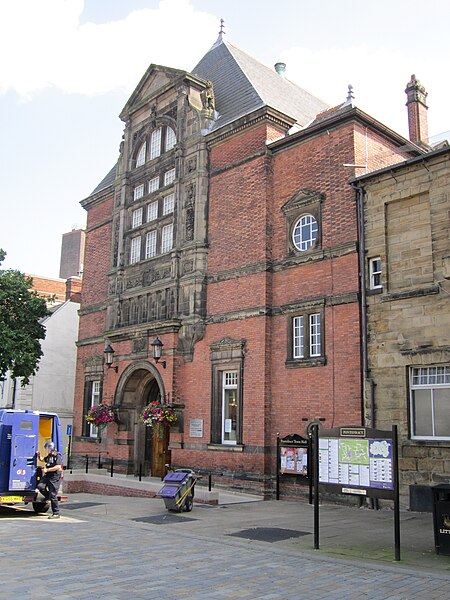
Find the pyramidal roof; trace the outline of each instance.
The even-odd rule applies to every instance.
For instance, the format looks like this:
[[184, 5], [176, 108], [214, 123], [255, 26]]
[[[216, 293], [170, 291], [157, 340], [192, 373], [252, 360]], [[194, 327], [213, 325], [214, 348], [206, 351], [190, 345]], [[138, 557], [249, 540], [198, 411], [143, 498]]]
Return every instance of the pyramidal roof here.
[[213, 82], [215, 101], [215, 108], [220, 115], [213, 128], [217, 129], [222, 126], [265, 106], [272, 108], [295, 119], [298, 124], [303, 127], [311, 121], [318, 113], [330, 108], [327, 104], [321, 100], [264, 65], [229, 42], [220, 34], [218, 40], [191, 72]]
[[[216, 130], [244, 116], [266, 106], [276, 110], [294, 119], [302, 128], [314, 120], [318, 114], [331, 108], [321, 100], [261, 63], [240, 49], [224, 39], [220, 33], [218, 40], [193, 69], [192, 73], [213, 83], [215, 106], [218, 117], [210, 131]], [[130, 105], [143, 86], [151, 70], [156, 68], [169, 70], [180, 74], [184, 72], [151, 64], [128, 101], [124, 110]], [[90, 194], [91, 196], [113, 185], [116, 175], [116, 164]]]

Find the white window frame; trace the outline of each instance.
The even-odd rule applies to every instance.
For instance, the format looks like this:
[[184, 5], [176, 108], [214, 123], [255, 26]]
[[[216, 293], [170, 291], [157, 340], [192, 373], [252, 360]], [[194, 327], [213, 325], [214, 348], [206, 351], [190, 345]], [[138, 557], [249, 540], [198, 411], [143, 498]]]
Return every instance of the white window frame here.
[[158, 190], [160, 185], [160, 180], [159, 175], [153, 178], [148, 181], [148, 193], [150, 193], [154, 192]]
[[175, 194], [173, 193], [164, 197], [163, 202], [163, 216], [170, 214], [174, 212], [175, 200]]
[[309, 331], [310, 353], [310, 358], [321, 356], [322, 349], [322, 345], [321, 340], [322, 340], [321, 313], [314, 313], [309, 315]]
[[161, 154], [161, 140], [162, 128], [160, 127], [152, 131], [150, 139], [150, 160], [159, 157]]
[[142, 225], [143, 209], [144, 208], [140, 207], [132, 212], [132, 228], [138, 227], [138, 226]]
[[[450, 429], [447, 435], [435, 435], [440, 416], [436, 417], [436, 405], [439, 400], [439, 393], [443, 390], [447, 390], [448, 407], [447, 409], [450, 414], [450, 365], [433, 365], [425, 367], [410, 367], [410, 421], [411, 439], [435, 441], [450, 441]], [[415, 411], [416, 400], [415, 392], [420, 392], [429, 391], [429, 400], [419, 399], [416, 402], [429, 403], [429, 415], [431, 422], [431, 434], [423, 435], [416, 434]]]
[[153, 221], [157, 219], [158, 217], [158, 201], [153, 201], [155, 202], [150, 203], [147, 208], [147, 222]]
[[152, 230], [146, 234], [145, 259], [151, 258], [157, 255], [157, 230]]
[[173, 247], [173, 223], [169, 223], [171, 224], [166, 225], [162, 228], [161, 237], [161, 253], [163, 254], [171, 251]]
[[382, 266], [381, 259], [379, 256], [369, 259], [369, 267], [370, 289], [373, 290], [378, 289], [382, 289]]
[[305, 316], [301, 315], [293, 318], [293, 333], [292, 337], [293, 341], [293, 358], [296, 359], [304, 358], [304, 317]]
[[[90, 409], [95, 405], [99, 405], [101, 400], [100, 394], [101, 394], [101, 380], [95, 380], [91, 382], [92, 384], [90, 402]], [[88, 437], [93, 438], [98, 438], [98, 429], [94, 424], [89, 423], [87, 433], [88, 433]]]
[[172, 168], [164, 173], [164, 186], [169, 185], [175, 180], [175, 168]]
[[146, 152], [146, 142], [145, 142], [140, 146], [136, 159], [136, 168], [145, 164]]
[[166, 152], [170, 150], [175, 146], [177, 141], [176, 139], [176, 135], [174, 131], [171, 127], [167, 126], [166, 130], [165, 141], [165, 150]]
[[[236, 445], [238, 433], [237, 430], [237, 413], [236, 416], [235, 430], [230, 429], [229, 424], [225, 421], [231, 421], [231, 419], [225, 419], [226, 411], [226, 407], [228, 400], [228, 393], [234, 390], [236, 411], [238, 411], [238, 406], [239, 402], [238, 395], [238, 373], [237, 369], [232, 371], [222, 371], [222, 387], [221, 422], [222, 426], [221, 441], [222, 445]], [[226, 435], [232, 433], [234, 430], [235, 439], [226, 439]]]
[[295, 224], [292, 231], [292, 241], [296, 249], [302, 252], [306, 251], [314, 247], [317, 241], [319, 234], [319, 227], [316, 218], [310, 214], [305, 214], [298, 219]]
[[134, 188], [133, 195], [133, 199], [136, 200], [137, 200], [143, 197], [144, 195], [144, 184], [140, 184]]
[[308, 312], [302, 315], [293, 316], [291, 324], [292, 330], [292, 360], [304, 360], [323, 357], [323, 316], [321, 312], [311, 313]]
[[141, 237], [139, 236], [131, 239], [130, 248], [130, 264], [135, 264], [140, 261], [141, 245]]

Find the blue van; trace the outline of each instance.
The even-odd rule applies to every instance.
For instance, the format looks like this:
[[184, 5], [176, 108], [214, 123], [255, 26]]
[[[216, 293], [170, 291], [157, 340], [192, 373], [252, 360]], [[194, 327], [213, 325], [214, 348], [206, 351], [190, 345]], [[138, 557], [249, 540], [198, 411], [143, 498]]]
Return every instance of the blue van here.
[[32, 503], [35, 513], [47, 512], [50, 504], [35, 490], [41, 474], [41, 468], [38, 464], [36, 454], [39, 449], [42, 456], [46, 455], [44, 448], [45, 443], [51, 441], [55, 444], [55, 449], [62, 454], [62, 434], [59, 418], [55, 413], [51, 413], [25, 410], [0, 409], [0, 504]]

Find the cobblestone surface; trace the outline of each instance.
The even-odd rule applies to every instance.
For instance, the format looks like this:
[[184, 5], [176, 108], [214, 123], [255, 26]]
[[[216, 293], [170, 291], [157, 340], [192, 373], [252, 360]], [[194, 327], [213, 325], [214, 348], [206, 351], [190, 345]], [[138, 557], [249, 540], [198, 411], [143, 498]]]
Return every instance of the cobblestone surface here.
[[[353, 509], [324, 509], [323, 527], [328, 531], [323, 537], [325, 551], [314, 551], [312, 535], [270, 543], [233, 537], [228, 534], [253, 527], [268, 526], [312, 532], [310, 507], [299, 510], [298, 504], [269, 502], [236, 505], [207, 509], [196, 506], [190, 515], [193, 521], [175, 520], [157, 525], [132, 519], [166, 513], [161, 500], [151, 499], [102, 497], [79, 494], [70, 498], [71, 503], [91, 501], [103, 504], [62, 511], [62, 519], [49, 522], [45, 516], [36, 516], [26, 509], [0, 507], [0, 531], [1, 599], [98, 599], [231, 600], [290, 600], [305, 596], [312, 599], [429, 600], [450, 598], [450, 557], [439, 556], [434, 560], [411, 569], [411, 560], [406, 565], [392, 562], [392, 549], [385, 549], [381, 561], [374, 533], [370, 540], [375, 540], [373, 549], [361, 546], [362, 522], [367, 523], [368, 530], [376, 531], [378, 515]], [[347, 555], [340, 549], [340, 556], [334, 555], [332, 540], [354, 529], [356, 546], [349, 545]], [[354, 555], [374, 552], [370, 561], [350, 558]], [[334, 536], [329, 527], [328, 518], [335, 523]], [[385, 535], [383, 527], [379, 527], [382, 545]]]

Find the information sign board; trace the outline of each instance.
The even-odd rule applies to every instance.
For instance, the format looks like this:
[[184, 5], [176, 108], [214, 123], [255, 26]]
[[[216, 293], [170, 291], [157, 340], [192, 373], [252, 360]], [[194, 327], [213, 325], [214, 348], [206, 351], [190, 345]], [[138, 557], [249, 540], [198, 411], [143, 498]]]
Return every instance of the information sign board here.
[[202, 438], [203, 436], [203, 419], [190, 419], [189, 426], [190, 424], [189, 431], [189, 437], [196, 438]]
[[293, 434], [279, 440], [279, 450], [280, 462], [279, 466], [281, 474], [291, 474], [304, 476], [308, 476], [308, 452], [309, 444], [308, 440], [296, 434]]
[[333, 490], [341, 493], [374, 496], [391, 498], [394, 490], [393, 443], [391, 432], [381, 431], [360, 427], [356, 428], [347, 427], [319, 431], [319, 483], [322, 487], [339, 486]]

